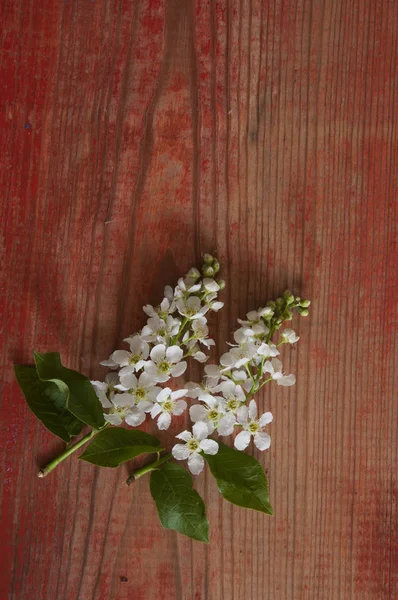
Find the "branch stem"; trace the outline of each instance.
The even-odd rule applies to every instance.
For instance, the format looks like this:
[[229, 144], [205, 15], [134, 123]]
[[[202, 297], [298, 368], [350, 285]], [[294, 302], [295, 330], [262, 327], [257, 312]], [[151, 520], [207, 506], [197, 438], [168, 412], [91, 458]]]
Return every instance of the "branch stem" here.
[[[84, 445], [94, 437], [100, 430], [93, 430], [86, 435], [82, 439], [72, 446], [68, 446], [60, 455], [55, 458], [39, 471], [37, 475], [40, 478], [44, 478], [62, 462], [66, 459], [77, 450]], [[103, 429], [108, 425], [105, 425], [101, 430]]]
[[160, 465], [166, 462], [172, 458], [172, 454], [169, 453], [148, 464], [143, 467], [132, 472], [126, 481], [127, 485], [130, 485], [135, 480], [152, 471], [157, 469]]

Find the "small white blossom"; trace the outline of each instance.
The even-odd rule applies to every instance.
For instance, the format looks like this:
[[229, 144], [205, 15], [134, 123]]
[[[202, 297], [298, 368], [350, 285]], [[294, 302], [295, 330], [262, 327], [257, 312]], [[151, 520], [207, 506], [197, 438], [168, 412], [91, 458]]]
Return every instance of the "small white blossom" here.
[[201, 343], [207, 347], [214, 346], [215, 344], [214, 340], [208, 338], [209, 333], [209, 329], [207, 325], [207, 319], [204, 317], [200, 317], [192, 322], [192, 331], [195, 338], [197, 340]]
[[262, 343], [257, 350], [257, 353], [262, 357], [274, 357], [279, 355], [280, 353], [277, 348], [275, 344], [270, 344]]
[[148, 319], [147, 323], [141, 331], [141, 338], [148, 342], [166, 343], [167, 341], [178, 333], [181, 323], [180, 319], [176, 319], [169, 315], [164, 319], [157, 315], [156, 315]]
[[249, 407], [243, 406], [238, 409], [237, 418], [243, 429], [236, 437], [234, 441], [235, 447], [239, 450], [243, 450], [249, 445], [251, 437], [254, 436], [254, 443], [258, 449], [262, 451], [270, 447], [271, 439], [269, 435], [263, 431], [264, 427], [273, 420], [272, 414], [269, 412], [264, 413], [258, 420], [257, 417], [257, 406], [255, 401], [251, 399]]
[[285, 386], [291, 386], [295, 384], [296, 379], [294, 374], [287, 375], [283, 375], [282, 370], [282, 364], [280, 360], [274, 357], [271, 361], [266, 361], [264, 365], [264, 373], [269, 373], [272, 379], [276, 381], [278, 385]]
[[161, 388], [157, 386], [155, 380], [145, 372], [140, 374], [139, 379], [132, 373], [120, 377], [120, 384], [116, 385], [115, 388], [124, 392], [127, 391], [132, 395], [136, 402], [145, 401], [152, 403], [156, 400], [157, 396], [161, 390]]
[[282, 338], [284, 342], [292, 344], [297, 342], [300, 338], [296, 334], [293, 329], [285, 329], [282, 333]]
[[221, 399], [209, 396], [207, 399], [205, 404], [200, 404], [192, 405], [189, 410], [191, 421], [195, 423], [201, 421], [205, 422], [208, 426], [209, 434], [213, 433], [213, 432], [218, 425], [220, 420], [225, 414], [225, 409], [222, 402], [220, 401]]
[[152, 348], [150, 355], [151, 360], [146, 362], [144, 366], [145, 372], [158, 382], [166, 382], [171, 377], [179, 377], [184, 373], [187, 367], [186, 361], [182, 361], [183, 355], [183, 350], [178, 346], [171, 346], [167, 348], [164, 344], [158, 344]]
[[237, 384], [230, 380], [227, 380], [222, 382], [216, 387], [214, 391], [221, 392], [226, 402], [225, 407], [228, 412], [235, 414], [241, 405], [246, 402], [246, 395], [241, 385]]
[[148, 304], [143, 307], [143, 311], [150, 317], [160, 316], [160, 318], [167, 318], [168, 313], [172, 312], [171, 307], [172, 301], [168, 298], [166, 296], [158, 307], [154, 307]]
[[218, 292], [220, 288], [219, 284], [213, 279], [209, 278], [204, 278], [203, 281], [203, 286], [206, 291], [212, 293]]
[[218, 443], [213, 440], [207, 439], [209, 434], [207, 425], [203, 422], [198, 422], [193, 425], [192, 433], [186, 430], [175, 437], [185, 442], [185, 444], [176, 444], [172, 449], [172, 455], [177, 460], [184, 460], [188, 459], [188, 467], [192, 474], [197, 475], [204, 469], [204, 460], [200, 452], [211, 455], [217, 454], [219, 447]]
[[188, 405], [184, 400], [179, 399], [186, 395], [187, 390], [184, 389], [173, 391], [169, 388], [165, 388], [157, 395], [157, 400], [151, 411], [151, 417], [155, 418], [160, 415], [158, 419], [157, 424], [159, 430], [165, 430], [169, 428], [171, 421], [171, 416], [173, 415], [178, 416], [182, 414]]
[[223, 367], [223, 371], [229, 370], [234, 368], [238, 368], [250, 362], [255, 355], [257, 350], [255, 345], [251, 342], [248, 342], [238, 347], [234, 347], [228, 352], [222, 355], [220, 359], [220, 362]]
[[149, 353], [149, 345], [137, 335], [124, 339], [130, 346], [130, 352], [123, 350], [117, 350], [111, 354], [111, 359], [120, 367], [129, 367], [130, 372], [137, 371], [143, 367], [145, 361], [148, 357]]
[[152, 402], [145, 400], [140, 400], [132, 394], [128, 392], [115, 394], [112, 399], [113, 408], [109, 414], [104, 414], [104, 419], [108, 422], [114, 425], [121, 425], [124, 420], [128, 425], [136, 427], [143, 423], [146, 417], [146, 413], [150, 411], [153, 405]]
[[200, 298], [196, 296], [190, 296], [187, 298], [180, 298], [176, 300], [176, 306], [180, 314], [185, 317], [191, 320], [200, 318], [208, 311], [207, 307], [203, 307]]

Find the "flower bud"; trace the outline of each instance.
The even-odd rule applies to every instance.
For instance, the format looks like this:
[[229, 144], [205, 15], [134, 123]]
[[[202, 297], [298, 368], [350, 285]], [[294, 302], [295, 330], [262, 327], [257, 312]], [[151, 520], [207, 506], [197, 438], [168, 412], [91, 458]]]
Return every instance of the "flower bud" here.
[[311, 303], [310, 300], [301, 300], [300, 302], [300, 306], [304, 308], [305, 308], [309, 307]]
[[206, 252], [203, 256], [204, 263], [211, 266], [213, 262], [214, 258], [213, 256], [207, 253]]
[[273, 310], [277, 309], [276, 308], [276, 303], [273, 301], [268, 301], [267, 303], [267, 307], [269, 307]]
[[218, 273], [220, 269], [220, 265], [219, 261], [215, 259], [212, 263], [212, 267], [214, 271], [214, 273]]
[[285, 290], [284, 294], [283, 292], [283, 297], [288, 305], [293, 303], [295, 299], [295, 298], [291, 291], [289, 290]]
[[304, 317], [309, 315], [309, 311], [305, 308], [300, 308], [298, 309], [300, 314], [300, 315]]
[[219, 286], [220, 291], [221, 290], [225, 289], [226, 283], [224, 280], [220, 280], [217, 282]]
[[194, 281], [195, 281], [201, 277], [201, 275], [198, 269], [194, 267], [192, 267], [187, 274], [187, 278], [191, 279]]
[[291, 310], [287, 309], [286, 309], [283, 314], [282, 316], [283, 320], [292, 320], [293, 318], [293, 312]]
[[202, 272], [205, 277], [209, 277], [210, 278], [214, 276], [214, 270], [212, 267], [212, 266], [205, 264], [202, 268]]

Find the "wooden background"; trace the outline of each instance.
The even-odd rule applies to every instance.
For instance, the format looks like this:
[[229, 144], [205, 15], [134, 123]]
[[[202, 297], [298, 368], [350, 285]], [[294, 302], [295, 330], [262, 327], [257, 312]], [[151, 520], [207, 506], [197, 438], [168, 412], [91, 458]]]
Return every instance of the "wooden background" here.
[[[397, 180], [398, 6], [396, 0], [194, 0], [2, 0], [1, 5], [1, 278], [2, 339], [1, 386], [1, 600], [283, 600], [398, 599], [397, 452]], [[271, 450], [260, 458], [269, 475], [274, 518], [247, 512], [222, 501], [208, 472], [197, 478], [197, 489], [205, 498], [212, 528], [209, 547], [160, 528], [145, 477], [129, 489], [123, 485], [127, 469], [102, 471], [72, 458], [45, 480], [36, 479], [37, 468], [61, 448], [31, 415], [13, 378], [12, 362], [31, 362], [33, 350], [60, 350], [66, 364], [97, 378], [105, 373], [97, 363], [143, 324], [142, 303], [159, 301], [163, 284], [172, 282], [207, 251], [216, 252], [223, 264], [226, 307], [211, 324], [221, 352], [238, 316], [289, 287], [314, 301], [309, 319], [297, 322], [300, 344], [285, 355], [286, 368], [296, 373], [298, 384], [290, 389], [269, 388], [260, 398], [260, 405], [274, 412]]]

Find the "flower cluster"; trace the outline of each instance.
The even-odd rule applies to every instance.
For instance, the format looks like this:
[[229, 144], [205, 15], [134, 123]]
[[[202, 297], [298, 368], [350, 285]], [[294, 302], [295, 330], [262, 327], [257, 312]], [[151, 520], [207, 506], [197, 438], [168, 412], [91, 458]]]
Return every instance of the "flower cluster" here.
[[217, 281], [214, 277], [220, 269], [218, 261], [210, 255], [205, 255], [201, 274], [198, 269], [192, 267], [185, 277], [180, 279], [174, 289], [166, 285], [163, 299], [159, 306], [146, 305], [143, 309], [148, 318], [146, 324], [141, 331], [128, 337], [124, 341], [128, 344], [129, 350], [116, 350], [101, 364], [113, 370], [105, 376], [105, 382], [91, 381], [102, 405], [107, 411], [103, 416], [108, 423], [118, 426], [125, 422], [128, 426], [136, 427], [143, 423], [149, 413], [157, 422], [158, 428], [162, 430], [169, 428], [173, 415], [181, 415], [188, 405], [182, 399], [187, 393], [186, 389], [173, 391], [168, 387], [163, 388], [159, 385], [184, 374], [187, 367], [186, 359], [190, 357], [202, 363], [208, 359], [206, 352], [214, 343], [209, 334], [206, 315], [211, 311], [216, 312], [224, 305], [217, 298], [219, 290], [225, 286], [224, 281]]
[[[294, 344], [300, 339], [292, 329], [286, 328], [282, 331], [280, 340], [276, 345], [272, 338], [284, 323], [293, 319], [293, 308], [305, 317], [308, 313], [309, 301], [294, 296], [290, 291], [286, 291], [283, 296], [269, 303], [263, 308], [247, 313], [246, 320], [238, 320], [240, 326], [234, 333], [234, 344], [230, 344], [230, 350], [221, 356], [219, 365], [206, 365], [204, 380], [199, 384], [187, 383], [187, 396], [199, 401], [189, 408], [190, 419], [193, 423], [193, 435], [186, 431], [176, 437], [186, 441], [186, 446], [176, 444], [171, 452], [178, 461], [188, 458], [188, 468], [195, 474], [203, 469], [203, 462], [196, 459], [196, 454], [201, 451], [208, 452], [207, 445], [203, 446], [205, 424], [207, 428], [207, 436], [216, 432], [219, 436], [228, 436], [240, 429], [234, 440], [234, 446], [239, 450], [247, 449], [252, 437], [256, 447], [263, 452], [270, 447], [271, 439], [264, 429], [274, 419], [269, 411], [258, 417], [257, 405], [252, 396], [267, 383], [273, 381], [282, 386], [292, 386], [295, 382], [295, 375], [283, 373], [282, 362], [277, 358], [280, 354], [279, 347], [284, 344]], [[201, 437], [194, 431], [200, 426]], [[215, 445], [211, 445], [212, 453], [216, 452]]]

